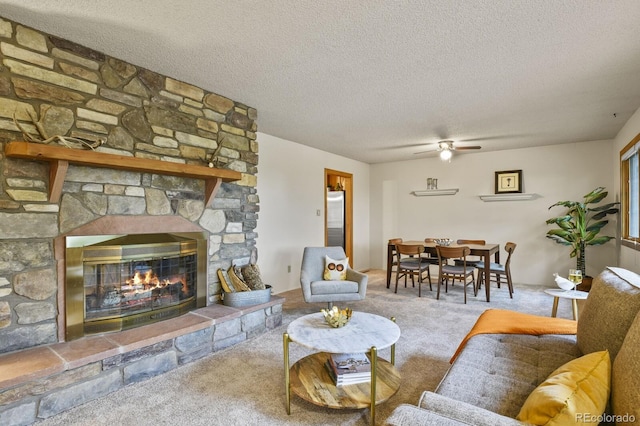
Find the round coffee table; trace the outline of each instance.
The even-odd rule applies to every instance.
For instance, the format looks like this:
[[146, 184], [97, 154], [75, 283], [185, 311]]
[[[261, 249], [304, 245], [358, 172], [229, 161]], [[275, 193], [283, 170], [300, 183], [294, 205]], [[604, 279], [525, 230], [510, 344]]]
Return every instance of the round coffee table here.
[[577, 300], [583, 300], [587, 299], [589, 293], [587, 292], [576, 290], [548, 289], [543, 290], [545, 293], [554, 297], [551, 317], [556, 317], [557, 313], [558, 303], [560, 298], [570, 299], [572, 303], [573, 319], [577, 321], [578, 319], [578, 313]]
[[[290, 393], [292, 389], [300, 398], [317, 405], [333, 408], [370, 408], [371, 424], [375, 424], [375, 405], [385, 401], [397, 392], [400, 384], [400, 376], [395, 366], [395, 344], [400, 336], [400, 330], [395, 322], [377, 315], [363, 312], [354, 312], [348, 325], [338, 328], [332, 328], [325, 321], [321, 312], [302, 316], [291, 322], [283, 336], [287, 413], [290, 414]], [[330, 353], [367, 353], [371, 362], [371, 382], [341, 386], [336, 386], [324, 365]], [[294, 342], [319, 352], [303, 358], [290, 367], [289, 362], [289, 342]], [[377, 351], [391, 346], [391, 362], [378, 358]]]

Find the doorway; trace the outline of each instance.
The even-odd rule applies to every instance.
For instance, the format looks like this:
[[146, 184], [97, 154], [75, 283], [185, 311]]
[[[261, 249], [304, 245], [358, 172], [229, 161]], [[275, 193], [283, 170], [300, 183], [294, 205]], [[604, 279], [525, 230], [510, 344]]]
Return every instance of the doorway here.
[[325, 186], [324, 190], [325, 194], [325, 246], [338, 245], [343, 247], [347, 256], [350, 260], [350, 264], [353, 265], [353, 232], [352, 228], [353, 224], [353, 174], [330, 169], [325, 169]]

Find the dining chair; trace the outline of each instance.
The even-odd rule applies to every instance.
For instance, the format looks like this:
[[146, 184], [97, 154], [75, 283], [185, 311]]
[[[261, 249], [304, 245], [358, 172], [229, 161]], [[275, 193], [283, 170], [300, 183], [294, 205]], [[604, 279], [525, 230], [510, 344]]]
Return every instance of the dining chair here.
[[[476, 239], [478, 240], [470, 239], [458, 239], [455, 244], [464, 245], [472, 244], [477, 245], [485, 245], [487, 241]], [[474, 267], [479, 263], [483, 263], [483, 259], [477, 256], [474, 256], [468, 259], [467, 260], [467, 265], [473, 267]], [[455, 264], [459, 264], [459, 259]]]
[[424, 250], [424, 246], [421, 244], [397, 244], [397, 250], [398, 254], [397, 261], [397, 269], [395, 287], [395, 293], [397, 293], [399, 279], [404, 277], [405, 287], [407, 286], [407, 276], [411, 277], [412, 284], [415, 288], [415, 276], [417, 276], [419, 291], [419, 297], [421, 297], [421, 284], [422, 284], [425, 272], [428, 279], [429, 280], [430, 290], [432, 290], [430, 271], [429, 269], [430, 263], [426, 261], [421, 255]]
[[[470, 248], [466, 246], [456, 246], [454, 247], [437, 245], [436, 250], [439, 261], [439, 269], [437, 299], [439, 299], [441, 285], [444, 283], [445, 287], [445, 292], [448, 292], [448, 279], [454, 280], [457, 279], [463, 283], [464, 291], [464, 302], [466, 305], [467, 299], [467, 285], [472, 283], [474, 291], [474, 296], [476, 296], [478, 291], [474, 274], [474, 267], [468, 265], [466, 259], [470, 252]], [[460, 265], [450, 265], [446, 260], [451, 259], [462, 261]], [[472, 280], [467, 281], [468, 277]]]
[[[403, 242], [403, 238], [393, 238], [388, 240], [388, 247], [391, 251], [392, 261], [390, 265], [391, 270], [389, 275], [386, 275], [389, 277], [393, 272], [397, 273], [398, 260], [397, 245]], [[387, 289], [391, 285], [389, 280], [387, 283]]]
[[[511, 257], [517, 245], [512, 242], [507, 242], [505, 245], [505, 250], [508, 254], [507, 259], [504, 265], [496, 263], [490, 263], [490, 273], [486, 285], [490, 285], [491, 281], [496, 282], [498, 288], [500, 288], [500, 276], [506, 276], [507, 283], [509, 291], [510, 298], [513, 298], [513, 286], [510, 268]], [[484, 282], [484, 274], [482, 273], [484, 266], [484, 261], [475, 266], [479, 269], [478, 278], [478, 290]]]
[[[422, 257], [429, 263], [433, 265], [438, 265], [439, 262], [437, 256], [432, 255], [432, 254], [427, 252], [423, 252]], [[434, 238], [425, 238], [424, 241], [426, 243], [436, 243], [436, 239]]]

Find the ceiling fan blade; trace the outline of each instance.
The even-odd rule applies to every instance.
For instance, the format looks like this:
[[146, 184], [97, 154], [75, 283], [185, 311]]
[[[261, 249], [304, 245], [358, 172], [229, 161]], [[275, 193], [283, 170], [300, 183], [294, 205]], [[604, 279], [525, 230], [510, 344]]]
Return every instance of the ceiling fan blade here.
[[438, 151], [439, 147], [437, 144], [422, 144], [423, 150], [416, 152], [413, 153], [416, 154], [421, 154], [430, 153], [434, 153]]
[[432, 150], [425, 150], [413, 153], [414, 155], [427, 154], [436, 154], [437, 152], [437, 150], [430, 149]]
[[459, 147], [455, 147], [455, 151], [474, 150], [481, 149], [481, 146], [466, 146], [462, 147], [458, 146]]

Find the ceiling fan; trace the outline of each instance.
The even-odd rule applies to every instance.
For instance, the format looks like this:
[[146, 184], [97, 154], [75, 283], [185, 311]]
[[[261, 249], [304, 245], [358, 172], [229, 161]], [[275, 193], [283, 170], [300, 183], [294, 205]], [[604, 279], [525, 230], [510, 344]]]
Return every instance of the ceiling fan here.
[[414, 153], [415, 154], [420, 154], [430, 152], [439, 152], [440, 158], [444, 161], [450, 161], [453, 151], [457, 151], [474, 150], [481, 149], [481, 146], [454, 146], [454, 142], [451, 140], [443, 140], [433, 145], [436, 149], [431, 149]]

